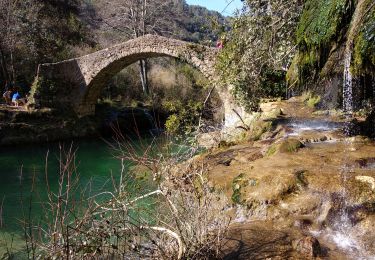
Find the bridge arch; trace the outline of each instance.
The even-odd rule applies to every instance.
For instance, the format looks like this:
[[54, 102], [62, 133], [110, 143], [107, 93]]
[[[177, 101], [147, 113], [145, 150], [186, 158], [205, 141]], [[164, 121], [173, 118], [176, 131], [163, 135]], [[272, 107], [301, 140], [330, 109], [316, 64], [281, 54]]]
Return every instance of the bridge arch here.
[[[138, 60], [147, 58], [167, 56], [176, 58], [182, 60], [195, 67], [216, 86], [218, 77], [215, 72], [215, 64], [218, 51], [217, 49], [201, 45], [154, 35], [146, 35], [84, 56], [56, 63], [43, 64], [39, 65], [37, 77], [31, 92], [31, 96], [34, 101], [36, 106], [55, 108], [62, 111], [67, 110], [72, 110], [80, 116], [95, 114], [95, 105], [102, 89], [104, 88], [111, 78], [123, 69]], [[226, 88], [218, 86], [217, 91], [223, 103], [225, 116], [225, 126], [231, 128], [243, 124], [245, 118], [253, 118], [241, 107], [237, 106], [230, 92], [230, 86]]]
[[[38, 76], [45, 84], [41, 84], [42, 91], [39, 96], [35, 95], [40, 102], [42, 106], [71, 108], [80, 115], [88, 115], [95, 113], [95, 105], [102, 89], [106, 86], [112, 77], [128, 66], [141, 59], [168, 56], [182, 60], [195, 67], [214, 84], [216, 78], [214, 66], [217, 54], [217, 49], [205, 46], [154, 35], [146, 35], [100, 51], [77, 58], [64, 61], [57, 63], [43, 64], [39, 65]], [[53, 86], [51, 92], [51, 83]]]

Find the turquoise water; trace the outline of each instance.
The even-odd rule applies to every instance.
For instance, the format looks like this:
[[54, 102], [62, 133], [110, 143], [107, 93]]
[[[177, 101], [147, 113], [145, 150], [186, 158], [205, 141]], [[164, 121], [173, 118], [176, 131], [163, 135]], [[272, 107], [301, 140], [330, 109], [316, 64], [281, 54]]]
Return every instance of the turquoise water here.
[[[101, 191], [109, 190], [113, 190], [113, 185], [110, 180], [112, 175], [117, 182], [120, 179], [121, 163], [119, 159], [115, 158], [117, 152], [111, 148], [107, 143], [101, 140], [88, 140], [75, 142], [54, 143], [39, 145], [0, 148], [0, 204], [2, 201], [2, 214], [0, 220], [0, 259], [11, 246], [13, 251], [20, 251], [24, 245], [22, 237], [22, 221], [29, 212], [30, 198], [32, 195], [31, 214], [36, 219], [41, 214], [45, 214], [41, 207], [41, 202], [46, 201], [47, 182], [50, 186], [51, 190], [57, 191], [60, 151], [68, 151], [71, 145], [76, 152], [76, 159], [77, 171], [79, 174], [79, 183], [81, 188], [89, 187], [90, 193], [95, 194]], [[145, 149], [152, 139], [144, 139], [140, 141], [133, 142], [135, 149], [139, 151]], [[145, 192], [150, 191], [151, 187], [142, 182], [140, 192]], [[47, 178], [46, 175], [46, 157], [48, 163]], [[126, 169], [130, 167], [130, 162], [126, 162]]]

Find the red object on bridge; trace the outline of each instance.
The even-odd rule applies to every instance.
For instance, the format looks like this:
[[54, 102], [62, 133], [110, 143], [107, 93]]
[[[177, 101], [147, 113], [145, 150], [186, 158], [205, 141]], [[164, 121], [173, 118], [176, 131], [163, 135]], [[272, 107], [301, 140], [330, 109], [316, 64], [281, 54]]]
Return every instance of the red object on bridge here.
[[216, 46], [218, 49], [222, 49], [223, 47], [223, 42], [222, 41], [218, 41], [216, 45]]

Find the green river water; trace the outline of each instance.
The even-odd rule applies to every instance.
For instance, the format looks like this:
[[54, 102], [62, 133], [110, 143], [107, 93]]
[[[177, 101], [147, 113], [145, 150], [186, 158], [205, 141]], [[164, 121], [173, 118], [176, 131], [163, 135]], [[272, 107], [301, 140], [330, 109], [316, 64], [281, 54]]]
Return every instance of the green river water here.
[[[39, 205], [46, 200], [46, 189], [47, 183], [45, 170], [47, 150], [48, 152], [48, 181], [52, 190], [57, 190], [60, 147], [63, 146], [66, 151], [71, 145], [77, 150], [76, 155], [76, 162], [78, 166], [78, 171], [80, 176], [79, 181], [82, 187], [90, 183], [91, 193], [97, 193], [101, 191], [114, 189], [110, 180], [112, 175], [114, 179], [119, 180], [121, 168], [120, 160], [115, 158], [115, 151], [109, 147], [107, 143], [101, 140], [87, 140], [81, 141], [58, 143], [0, 148], [0, 203], [2, 202], [2, 212], [0, 220], [0, 259], [9, 250], [16, 252], [21, 251], [25, 244], [22, 235], [22, 226], [21, 221], [28, 212], [31, 188], [33, 187], [32, 212], [33, 217], [37, 217], [41, 214], [45, 214]], [[139, 150], [143, 150], [152, 139], [143, 139], [132, 143]], [[141, 186], [145, 193], [151, 187]], [[130, 163], [126, 163], [128, 168]]]

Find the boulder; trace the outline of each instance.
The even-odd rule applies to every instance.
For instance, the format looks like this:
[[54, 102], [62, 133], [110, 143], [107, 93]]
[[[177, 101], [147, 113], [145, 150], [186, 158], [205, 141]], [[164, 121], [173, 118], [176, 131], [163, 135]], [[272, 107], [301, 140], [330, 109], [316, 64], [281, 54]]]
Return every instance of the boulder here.
[[319, 241], [316, 238], [309, 236], [307, 236], [295, 241], [294, 245], [294, 249], [297, 251], [310, 258], [320, 256], [322, 251], [321, 248]]
[[271, 156], [278, 153], [293, 153], [298, 151], [299, 149], [304, 147], [303, 143], [299, 140], [295, 138], [286, 138], [288, 139], [283, 139], [280, 141], [274, 144], [268, 149], [267, 154], [269, 156]]

